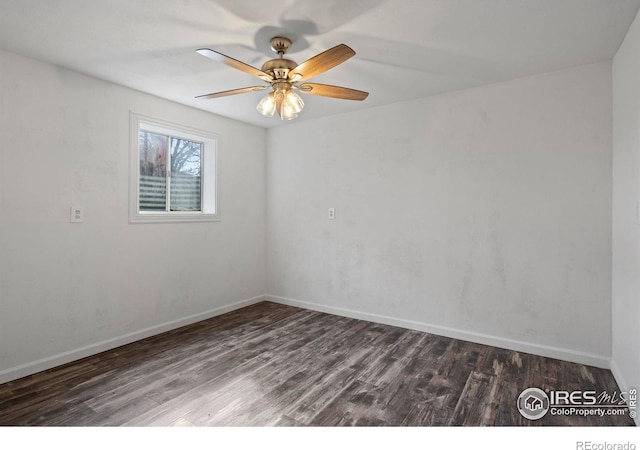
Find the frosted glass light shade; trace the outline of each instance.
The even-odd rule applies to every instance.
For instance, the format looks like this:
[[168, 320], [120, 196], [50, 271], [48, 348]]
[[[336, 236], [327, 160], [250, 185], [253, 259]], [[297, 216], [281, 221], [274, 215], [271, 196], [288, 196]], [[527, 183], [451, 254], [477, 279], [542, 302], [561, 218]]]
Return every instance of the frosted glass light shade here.
[[276, 109], [275, 94], [272, 90], [268, 95], [261, 99], [256, 108], [261, 114], [267, 117], [272, 117], [274, 114]]
[[280, 114], [282, 120], [291, 120], [297, 117], [299, 112], [303, 109], [304, 103], [301, 97], [291, 90], [288, 90], [285, 94], [282, 102]]
[[289, 103], [295, 112], [298, 113], [303, 109], [304, 105], [304, 103], [301, 97], [293, 91], [289, 90], [285, 96], [285, 100]]

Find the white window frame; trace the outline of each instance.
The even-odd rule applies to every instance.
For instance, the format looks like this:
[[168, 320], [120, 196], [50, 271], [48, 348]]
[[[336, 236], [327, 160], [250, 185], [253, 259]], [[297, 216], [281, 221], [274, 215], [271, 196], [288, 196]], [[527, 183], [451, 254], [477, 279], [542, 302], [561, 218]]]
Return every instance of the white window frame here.
[[[218, 136], [214, 133], [130, 112], [130, 181], [129, 204], [129, 223], [206, 222], [221, 220], [218, 199], [218, 178], [217, 174]], [[139, 135], [140, 130], [166, 135], [203, 144], [201, 181], [202, 185], [201, 202], [201, 211], [139, 211], [140, 164]]]

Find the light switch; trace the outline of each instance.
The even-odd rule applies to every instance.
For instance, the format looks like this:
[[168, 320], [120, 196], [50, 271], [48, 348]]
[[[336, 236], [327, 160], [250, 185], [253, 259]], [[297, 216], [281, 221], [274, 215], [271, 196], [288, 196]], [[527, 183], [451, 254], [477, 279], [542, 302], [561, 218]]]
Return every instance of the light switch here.
[[328, 211], [328, 219], [331, 220], [335, 220], [335, 208], [329, 208]]
[[84, 211], [82, 206], [72, 206], [70, 210], [70, 222], [75, 223], [79, 223], [83, 222], [84, 218]]

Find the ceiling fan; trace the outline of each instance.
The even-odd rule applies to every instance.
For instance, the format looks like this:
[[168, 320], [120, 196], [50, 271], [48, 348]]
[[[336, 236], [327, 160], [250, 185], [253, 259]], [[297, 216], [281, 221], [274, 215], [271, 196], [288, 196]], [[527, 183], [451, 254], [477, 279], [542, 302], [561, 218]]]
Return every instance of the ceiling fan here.
[[257, 110], [265, 116], [272, 117], [276, 111], [282, 120], [289, 120], [296, 118], [304, 106], [304, 102], [296, 91], [308, 94], [342, 99], [363, 101], [369, 94], [363, 91], [337, 86], [314, 83], [306, 83], [305, 81], [326, 71], [344, 62], [356, 54], [351, 48], [343, 44], [338, 45], [311, 58], [299, 65], [293, 61], [283, 58], [292, 45], [292, 41], [285, 37], [273, 37], [270, 42], [272, 50], [278, 54], [278, 58], [269, 60], [259, 69], [218, 52], [207, 48], [197, 49], [198, 53], [215, 61], [220, 62], [236, 69], [257, 77], [269, 84], [258, 86], [253, 86], [202, 95], [195, 97], [209, 99], [263, 90], [272, 88], [271, 92], [258, 103]]

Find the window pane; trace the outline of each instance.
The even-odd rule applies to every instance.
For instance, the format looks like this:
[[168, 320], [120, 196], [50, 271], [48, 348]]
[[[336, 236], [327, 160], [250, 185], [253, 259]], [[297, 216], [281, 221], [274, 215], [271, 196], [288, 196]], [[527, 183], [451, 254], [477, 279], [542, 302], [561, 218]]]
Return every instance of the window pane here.
[[170, 196], [170, 211], [201, 211], [201, 184], [202, 144], [182, 139], [171, 138], [171, 173]]
[[139, 135], [140, 164], [139, 211], [166, 211], [166, 160], [169, 137], [140, 130]]

